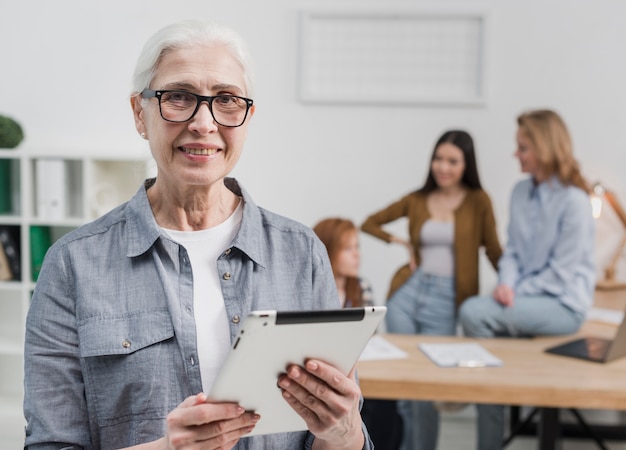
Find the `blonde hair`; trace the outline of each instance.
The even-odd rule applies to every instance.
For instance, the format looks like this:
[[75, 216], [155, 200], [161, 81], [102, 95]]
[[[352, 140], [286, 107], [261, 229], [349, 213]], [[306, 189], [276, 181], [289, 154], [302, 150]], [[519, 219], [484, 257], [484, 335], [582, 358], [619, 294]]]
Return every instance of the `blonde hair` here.
[[581, 174], [578, 161], [574, 158], [571, 138], [568, 129], [562, 119], [555, 111], [544, 109], [525, 112], [518, 116], [517, 121], [519, 128], [531, 141], [535, 150], [538, 161], [544, 173], [548, 176], [556, 175], [561, 183], [578, 187], [589, 193], [590, 188], [587, 182]]

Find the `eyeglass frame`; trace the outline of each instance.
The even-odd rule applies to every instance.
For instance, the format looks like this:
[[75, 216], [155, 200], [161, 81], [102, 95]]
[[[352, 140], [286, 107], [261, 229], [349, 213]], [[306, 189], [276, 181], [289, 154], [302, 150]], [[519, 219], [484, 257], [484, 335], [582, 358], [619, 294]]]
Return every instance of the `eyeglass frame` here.
[[[253, 101], [252, 99], [240, 96], [228, 94], [224, 94], [215, 96], [204, 96], [188, 91], [179, 89], [169, 90], [162, 90], [144, 89], [140, 94], [142, 98], [148, 99], [151, 98], [157, 98], [159, 106], [159, 111], [162, 118], [164, 120], [171, 123], [184, 123], [193, 119], [197, 113], [201, 104], [206, 101], [209, 109], [214, 121], [219, 125], [224, 127], [233, 128], [242, 126], [247, 118], [248, 112], [253, 105]], [[181, 121], [171, 120], [164, 117], [161, 106], [161, 96], [166, 93], [170, 93], [171, 92], [184, 92], [182, 93], [193, 95], [197, 100], [195, 109], [189, 118]], [[242, 122], [238, 125], [225, 125], [219, 122], [215, 117], [212, 106], [214, 99], [222, 97], [232, 97], [244, 100], [246, 104], [246, 110]]]

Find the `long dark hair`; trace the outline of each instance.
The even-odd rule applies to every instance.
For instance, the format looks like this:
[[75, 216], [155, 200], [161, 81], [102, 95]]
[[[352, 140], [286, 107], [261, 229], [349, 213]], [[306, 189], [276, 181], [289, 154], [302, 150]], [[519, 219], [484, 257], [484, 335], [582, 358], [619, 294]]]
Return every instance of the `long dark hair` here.
[[475, 155], [474, 143], [470, 134], [462, 130], [449, 130], [444, 133], [437, 141], [435, 145], [430, 159], [428, 175], [425, 184], [417, 191], [426, 194], [434, 191], [439, 188], [432, 172], [432, 161], [434, 160], [437, 148], [444, 143], [449, 143], [454, 145], [462, 151], [464, 157], [465, 167], [461, 182], [466, 187], [472, 189], [482, 189], [478, 172]]

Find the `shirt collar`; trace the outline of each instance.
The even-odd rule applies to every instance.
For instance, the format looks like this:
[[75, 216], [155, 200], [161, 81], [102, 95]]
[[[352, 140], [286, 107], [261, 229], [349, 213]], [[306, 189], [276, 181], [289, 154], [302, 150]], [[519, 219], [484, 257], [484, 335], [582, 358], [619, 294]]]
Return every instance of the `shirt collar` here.
[[[129, 202], [126, 214], [126, 223], [128, 228], [127, 257], [134, 257], [144, 253], [162, 236], [162, 232], [155, 219], [147, 195], [147, 189], [154, 184], [154, 179], [147, 179], [134, 196]], [[243, 197], [243, 216], [239, 232], [235, 238], [232, 246], [237, 248], [255, 262], [264, 267], [266, 266], [266, 253], [263, 249], [259, 238], [263, 233], [263, 219], [259, 208], [248, 194], [234, 178], [225, 178], [224, 183], [227, 188], [237, 195]]]
[[553, 175], [547, 179], [537, 184], [534, 180], [531, 180], [529, 191], [529, 199], [538, 198], [542, 203], [548, 200], [556, 193], [564, 188], [564, 186], [558, 178], [557, 176]]
[[248, 256], [253, 261], [263, 267], [267, 267], [267, 253], [262, 245], [260, 237], [263, 236], [264, 221], [261, 213], [261, 209], [257, 206], [244, 188], [233, 178], [225, 178], [224, 182], [227, 188], [237, 195], [243, 197], [243, 216], [240, 229], [233, 242], [233, 247], [237, 248]]

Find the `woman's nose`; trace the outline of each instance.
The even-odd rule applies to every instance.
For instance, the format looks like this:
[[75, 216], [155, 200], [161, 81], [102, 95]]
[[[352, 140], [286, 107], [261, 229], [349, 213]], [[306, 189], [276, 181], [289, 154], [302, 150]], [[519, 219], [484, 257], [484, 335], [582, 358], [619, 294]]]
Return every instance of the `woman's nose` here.
[[217, 124], [209, 108], [208, 103], [202, 102], [199, 107], [196, 113], [190, 123], [190, 129], [197, 131], [203, 134], [213, 130], [217, 129]]

